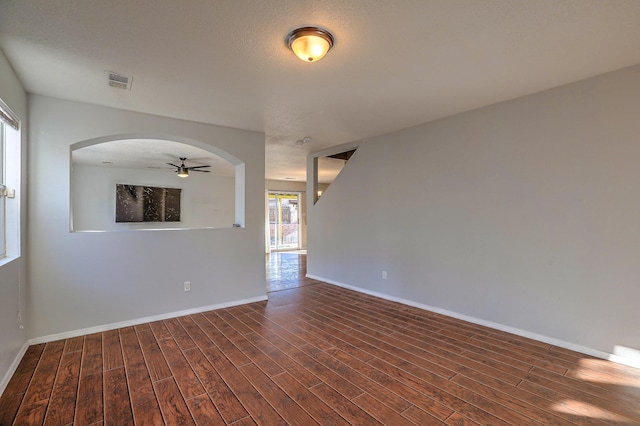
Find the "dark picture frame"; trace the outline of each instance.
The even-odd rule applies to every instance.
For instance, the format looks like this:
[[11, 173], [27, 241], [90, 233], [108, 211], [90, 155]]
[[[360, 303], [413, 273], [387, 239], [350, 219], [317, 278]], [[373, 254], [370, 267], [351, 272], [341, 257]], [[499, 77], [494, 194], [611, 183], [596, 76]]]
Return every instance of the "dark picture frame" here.
[[159, 187], [125, 184], [116, 184], [116, 206], [115, 219], [116, 223], [163, 222], [180, 222], [181, 212], [181, 188], [173, 188]]

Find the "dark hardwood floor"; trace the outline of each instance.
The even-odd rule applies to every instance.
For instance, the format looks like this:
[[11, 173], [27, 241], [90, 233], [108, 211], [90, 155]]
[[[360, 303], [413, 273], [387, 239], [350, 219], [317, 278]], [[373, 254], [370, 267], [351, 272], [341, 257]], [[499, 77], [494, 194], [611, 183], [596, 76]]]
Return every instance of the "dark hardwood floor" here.
[[0, 425], [131, 425], [277, 425], [281, 424], [370, 425], [438, 424], [457, 425], [615, 425], [640, 424], [640, 371], [528, 339], [307, 279], [303, 286], [272, 292], [266, 301], [109, 331], [30, 347], [0, 400]]

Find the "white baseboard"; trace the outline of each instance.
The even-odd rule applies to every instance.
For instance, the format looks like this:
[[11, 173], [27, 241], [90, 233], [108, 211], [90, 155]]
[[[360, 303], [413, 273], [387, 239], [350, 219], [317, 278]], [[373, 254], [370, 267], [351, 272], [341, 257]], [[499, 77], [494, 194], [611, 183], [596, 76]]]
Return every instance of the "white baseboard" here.
[[268, 299], [267, 296], [260, 296], [258, 297], [233, 301], [224, 303], [200, 307], [174, 312], [145, 317], [87, 328], [70, 331], [35, 338], [28, 340], [28, 345], [40, 344], [79, 336], [121, 328], [167, 319], [230, 307], [251, 303], [264, 301]]
[[19, 364], [27, 350], [29, 346], [29, 342], [25, 342], [16, 355], [13, 361], [8, 370], [0, 382], [0, 397], [1, 397], [7, 386], [10, 380], [17, 369]]
[[423, 304], [413, 301], [370, 290], [336, 281], [312, 274], [307, 274], [306, 277], [369, 295], [436, 313], [463, 320], [469, 322], [539, 341], [588, 355], [636, 368], [640, 368], [640, 359], [626, 357], [605, 352], [535, 333], [505, 325], [469, 316], [455, 312]]

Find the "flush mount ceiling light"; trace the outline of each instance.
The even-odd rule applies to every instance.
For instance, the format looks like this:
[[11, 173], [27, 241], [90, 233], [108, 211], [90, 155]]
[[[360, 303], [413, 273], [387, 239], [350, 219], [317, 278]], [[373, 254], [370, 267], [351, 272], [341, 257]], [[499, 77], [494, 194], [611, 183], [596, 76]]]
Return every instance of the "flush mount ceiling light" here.
[[327, 52], [331, 49], [334, 43], [334, 36], [326, 30], [318, 27], [302, 27], [294, 30], [289, 33], [286, 38], [286, 44], [300, 59], [306, 62], [315, 62], [323, 58]]

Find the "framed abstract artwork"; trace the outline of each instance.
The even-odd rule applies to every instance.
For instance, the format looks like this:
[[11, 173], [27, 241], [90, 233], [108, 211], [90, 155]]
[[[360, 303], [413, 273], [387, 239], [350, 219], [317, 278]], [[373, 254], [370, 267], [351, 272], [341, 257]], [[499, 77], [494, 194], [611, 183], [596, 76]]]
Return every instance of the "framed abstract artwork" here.
[[179, 222], [181, 214], [181, 189], [123, 184], [116, 184], [116, 211], [115, 220], [118, 223], [137, 222]]

